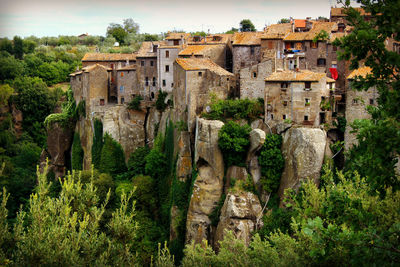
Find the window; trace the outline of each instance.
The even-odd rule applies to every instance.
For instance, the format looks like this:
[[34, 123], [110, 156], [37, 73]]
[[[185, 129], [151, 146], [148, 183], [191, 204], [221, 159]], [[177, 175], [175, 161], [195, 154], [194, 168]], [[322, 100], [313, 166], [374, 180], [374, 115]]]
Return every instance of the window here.
[[302, 43], [300, 42], [296, 42], [295, 45], [295, 49], [298, 50], [302, 50]]
[[154, 66], [154, 61], [150, 61], [150, 66]]
[[310, 99], [309, 98], [305, 98], [305, 106], [309, 106], [310, 104]]
[[148, 86], [149, 84], [149, 78], [147, 77], [145, 77], [145, 86]]
[[201, 77], [202, 77], [202, 72], [198, 72], [198, 76]]
[[154, 86], [156, 86], [156, 79], [157, 78], [153, 77], [152, 84]]
[[306, 115], [304, 117], [304, 121], [308, 121], [309, 117], [310, 116]]
[[155, 95], [154, 96], [154, 92], [151, 92], [151, 99], [154, 99]]
[[168, 58], [169, 58], [169, 51], [167, 51], [169, 50], [165, 51], [165, 57]]
[[171, 87], [175, 86], [174, 85], [173, 81], [171, 84]]
[[317, 65], [320, 66], [325, 66], [326, 64], [326, 59], [324, 58], [321, 58], [317, 59]]
[[353, 99], [352, 103], [355, 104], [359, 103], [358, 102], [358, 100], [357, 99]]
[[369, 101], [370, 105], [374, 105], [374, 99], [369, 99]]
[[121, 97], [120, 103], [123, 104], [124, 104], [124, 97]]
[[78, 81], [79, 79], [79, 83], [81, 81], [81, 77], [79, 75]]
[[141, 64], [141, 66], [145, 66], [145, 63], [142, 59]]
[[111, 64], [111, 69], [114, 69], [114, 64]]
[[287, 82], [282, 82], [281, 84], [281, 88], [282, 90], [286, 90], [288, 87], [289, 83]]
[[288, 101], [283, 101], [283, 106], [287, 106], [288, 105]]
[[169, 72], [169, 65], [166, 65], [165, 68], [165, 72]]
[[174, 45], [175, 46], [179, 45], [179, 40], [175, 40], [173, 41]]
[[164, 78], [162, 81], [162, 85], [165, 86], [166, 86], [166, 80]]
[[271, 119], [274, 119], [274, 116], [271, 112], [270, 116], [271, 114]]
[[227, 78], [227, 81], [229, 81], [229, 78]]
[[283, 118], [283, 120], [286, 120], [287, 117], [284, 113]]
[[253, 72], [253, 77], [256, 78], [257, 77], [257, 73], [255, 72]]
[[251, 55], [254, 55], [254, 47], [252, 46], [251, 45], [250, 50]]
[[100, 99], [100, 105], [103, 106], [105, 105], [105, 100], [104, 99]]
[[311, 82], [305, 82], [305, 90], [310, 90], [311, 88]]
[[269, 49], [273, 49], [273, 41], [269, 40], [267, 43], [267, 48]]
[[312, 40], [311, 44], [311, 48], [315, 48], [313, 49], [317, 48], [317, 42], [313, 42]]

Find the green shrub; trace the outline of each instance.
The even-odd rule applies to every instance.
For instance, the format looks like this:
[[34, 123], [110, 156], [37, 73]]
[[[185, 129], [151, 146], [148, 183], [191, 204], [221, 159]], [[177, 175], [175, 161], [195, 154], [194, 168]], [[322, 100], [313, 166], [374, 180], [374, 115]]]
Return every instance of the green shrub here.
[[162, 112], [167, 108], [168, 104], [164, 102], [166, 101], [165, 100], [168, 95], [168, 93], [163, 91], [159, 90], [158, 95], [156, 102], [156, 109]]
[[74, 133], [74, 136], [71, 151], [71, 168], [74, 170], [82, 170], [83, 168], [83, 162], [84, 152], [81, 145], [80, 137], [78, 133]]
[[132, 178], [132, 184], [136, 189], [134, 197], [132, 198], [136, 200], [136, 206], [137, 210], [145, 212], [148, 216], [153, 217], [157, 209], [157, 201], [156, 196], [154, 193], [155, 182], [153, 178], [149, 176], [139, 175]]
[[126, 171], [125, 158], [123, 149], [121, 145], [117, 142], [107, 133], [106, 133], [104, 137], [104, 144], [101, 153], [100, 166], [99, 170], [104, 173], [108, 173], [114, 176], [125, 171]]
[[133, 153], [132, 152], [128, 161], [128, 169], [130, 173], [130, 175], [134, 176], [142, 174], [145, 174], [145, 168], [146, 162], [145, 157], [149, 154], [150, 150], [148, 146], [143, 146], [145, 147], [138, 147]]
[[140, 103], [143, 99], [143, 97], [139, 95], [140, 96], [137, 96], [131, 100], [128, 104], [128, 109], [135, 110], [141, 110], [140, 107]]
[[100, 169], [101, 152], [103, 145], [103, 126], [102, 122], [99, 119], [95, 118], [94, 123], [93, 143], [91, 150], [92, 154], [92, 163], [96, 169]]
[[284, 160], [283, 156], [281, 152], [282, 138], [280, 135], [274, 134], [267, 135], [264, 144], [260, 151], [258, 159], [261, 169], [262, 178], [261, 179], [261, 184], [263, 185], [263, 189], [268, 192], [275, 192], [279, 188], [280, 182], [281, 177], [284, 166]]
[[201, 116], [208, 119], [225, 121], [228, 119], [232, 119], [236, 120], [241, 119], [246, 119], [250, 121], [261, 117], [264, 113], [264, 100], [234, 99], [236, 100], [229, 99], [227, 100], [212, 100], [210, 106], [212, 110], [208, 113], [203, 113]]
[[245, 166], [245, 163], [247, 151], [250, 144], [249, 138], [249, 134], [251, 131], [251, 127], [248, 125], [240, 126], [239, 124], [232, 121], [229, 121], [223, 126], [219, 132], [218, 137], [218, 145], [222, 152], [223, 153], [224, 161], [227, 167], [234, 165], [239, 166]]

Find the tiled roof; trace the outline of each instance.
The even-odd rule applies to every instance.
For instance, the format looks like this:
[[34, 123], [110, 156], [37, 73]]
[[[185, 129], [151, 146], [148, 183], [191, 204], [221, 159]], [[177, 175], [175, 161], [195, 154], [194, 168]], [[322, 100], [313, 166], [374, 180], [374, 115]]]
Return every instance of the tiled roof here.
[[305, 28], [306, 26], [306, 20], [295, 19], [294, 22], [296, 28]]
[[143, 42], [140, 48], [137, 53], [137, 57], [156, 57], [158, 52], [154, 51], [153, 46], [157, 45], [158, 46], [163, 42], [158, 41], [154, 41], [154, 42], [149, 41], [147, 42]]
[[233, 76], [233, 74], [227, 71], [209, 59], [199, 58], [177, 58], [176, 61], [183, 69], [188, 71], [197, 70], [209, 70], [219, 75], [228, 76], [226, 75]]
[[313, 40], [315, 36], [323, 30], [327, 32], [329, 34], [331, 33], [336, 24], [335, 22], [323, 22], [315, 21], [314, 20], [313, 25], [311, 30], [307, 32], [296, 32], [290, 33], [286, 38], [285, 36], [284, 41], [296, 41]]
[[136, 59], [136, 54], [131, 53], [131, 54], [110, 53], [86, 53], [82, 59], [82, 61], [127, 61], [127, 60], [131, 61], [135, 61]]
[[304, 81], [317, 82], [321, 80], [322, 78], [326, 77], [326, 73], [318, 73], [307, 70], [302, 70], [296, 71], [286, 70], [288, 71], [275, 72], [265, 79], [265, 81], [271, 82], [288, 81]]
[[[348, 16], [345, 13], [346, 8], [331, 8], [331, 16], [336, 16], [343, 17]], [[356, 10], [362, 15], [369, 15], [369, 13], [366, 13], [363, 8], [353, 8]]]
[[123, 71], [132, 70], [136, 70], [136, 65], [128, 65], [117, 69], [117, 71]]
[[90, 72], [95, 69], [98, 68], [102, 68], [107, 71], [111, 71], [113, 69], [104, 66], [100, 64], [95, 64], [82, 68], [82, 71], [86, 72]]
[[261, 37], [266, 33], [262, 32], [236, 32], [233, 36], [232, 42], [233, 41], [232, 45], [260, 45], [261, 43]]
[[177, 55], [182, 56], [201, 55], [202, 55], [206, 54], [204, 53], [213, 49], [224, 47], [224, 45], [190, 45], [188, 46]]
[[266, 32], [262, 35], [261, 39], [283, 39], [287, 34], [291, 32], [292, 26], [290, 23], [283, 23], [281, 24], [275, 24], [268, 26]]
[[341, 38], [345, 36], [347, 34], [343, 32], [338, 32], [336, 33], [331, 33], [330, 37], [330, 41], [331, 43], [335, 41], [337, 38]]
[[179, 40], [183, 37], [185, 39], [189, 38], [190, 37], [190, 33], [178, 32], [169, 32], [167, 35], [166, 40], [175, 40], [179, 39]]
[[364, 79], [368, 74], [372, 74], [372, 69], [369, 67], [362, 67], [352, 71], [348, 76], [347, 79], [353, 79], [357, 76], [362, 76]]
[[200, 40], [194, 40], [200, 36], [191, 36], [189, 39], [188, 37], [188, 44], [227, 44], [232, 38], [233, 34], [210, 34], [212, 35], [208, 35], [205, 37], [200, 37]]

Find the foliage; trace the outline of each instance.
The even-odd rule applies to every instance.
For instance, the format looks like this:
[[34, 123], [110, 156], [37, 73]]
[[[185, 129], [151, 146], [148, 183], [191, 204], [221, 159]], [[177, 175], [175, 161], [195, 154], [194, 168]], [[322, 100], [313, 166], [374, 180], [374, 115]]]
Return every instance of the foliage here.
[[21, 60], [23, 57], [24, 52], [23, 45], [23, 40], [18, 36], [14, 36], [13, 43], [13, 53], [15, 57], [16, 58]]
[[216, 227], [218, 224], [220, 218], [221, 212], [221, 210], [224, 204], [226, 198], [226, 194], [221, 194], [221, 196], [218, 202], [216, 207], [213, 210], [209, 216], [210, 222], [211, 220], [211, 225], [212, 225]]
[[290, 19], [286, 18], [284, 18], [280, 19], [277, 23], [279, 24], [290, 23]]
[[234, 165], [239, 166], [243, 166], [248, 148], [250, 146], [249, 135], [251, 131], [251, 127], [247, 124], [242, 126], [232, 121], [229, 121], [222, 127], [218, 134], [218, 145], [222, 152], [226, 166], [227, 167]]
[[145, 147], [139, 147], [130, 155], [127, 166], [129, 171], [132, 176], [140, 175], [145, 173], [146, 160], [145, 160], [147, 155], [149, 154], [150, 150], [148, 146], [143, 146]]
[[274, 192], [279, 188], [280, 182], [281, 177], [284, 166], [284, 159], [281, 151], [282, 139], [281, 135], [274, 134], [266, 135], [266, 139], [264, 144], [260, 151], [260, 154], [258, 158], [259, 163], [261, 168], [261, 172], [262, 176], [261, 181], [263, 188], [266, 192]]
[[76, 170], [82, 170], [83, 168], [83, 161], [84, 153], [83, 149], [81, 145], [80, 137], [78, 133], [74, 133], [74, 136], [71, 151], [71, 169]]
[[319, 41], [325, 41], [329, 39], [329, 35], [325, 30], [321, 30], [313, 39], [312, 41], [315, 43]]
[[159, 40], [159, 36], [156, 34], [151, 34], [145, 33], [144, 36], [144, 41], [157, 41]]
[[101, 153], [103, 145], [103, 125], [102, 123], [98, 118], [94, 119], [94, 124], [93, 141], [92, 150], [91, 148], [92, 156], [92, 163], [96, 169], [99, 169], [100, 167]]
[[226, 31], [225, 33], [228, 34], [235, 34], [233, 33], [240, 31], [236, 28], [232, 27], [231, 30]]
[[134, 98], [128, 103], [128, 107], [126, 108], [133, 110], [141, 110], [140, 107], [140, 103], [142, 99], [143, 101], [143, 97], [139, 95]]
[[261, 117], [264, 112], [264, 104], [261, 100], [240, 99], [236, 99], [220, 100], [212, 99], [210, 106], [212, 110], [208, 113], [203, 113], [202, 117], [213, 120], [218, 120], [225, 121], [231, 118], [236, 120], [241, 119], [253, 120]]
[[337, 127], [340, 131], [340, 133], [341, 131], [344, 135], [346, 127], [347, 123], [346, 118], [343, 116], [338, 116], [333, 122], [333, 126]]
[[100, 166], [99, 170], [104, 173], [108, 173], [112, 175], [115, 175], [126, 171], [125, 158], [124, 152], [122, 146], [116, 141], [107, 133], [104, 136], [104, 144], [101, 151]]
[[241, 19], [240, 25], [240, 29], [239, 27], [240, 32], [255, 32], [256, 30], [254, 24], [250, 21], [252, 20], [247, 19], [243, 19], [242, 21]]
[[62, 107], [62, 112], [60, 113], [54, 113], [47, 116], [44, 121], [44, 124], [47, 129], [51, 129], [50, 128], [53, 124], [58, 123], [62, 128], [66, 129], [74, 125], [76, 119], [80, 118], [79, 117], [78, 113], [81, 113], [82, 107], [84, 110], [84, 103], [82, 100], [76, 108], [75, 100], [73, 96], [73, 93], [71, 88], [70, 87], [66, 93], [66, 100], [63, 102]]
[[335, 154], [339, 152], [339, 151], [343, 149], [344, 145], [344, 141], [338, 141], [332, 144], [330, 144], [330, 148], [333, 154]]
[[181, 120], [180, 120], [176, 122], [176, 127], [178, 130], [179, 131], [188, 131], [188, 125], [185, 121]]
[[3, 84], [5, 85], [0, 85], [0, 107], [9, 105], [8, 104], [8, 101], [11, 95], [13, 94], [14, 90], [14, 89], [7, 84]]
[[147, 216], [152, 216], [156, 212], [157, 208], [156, 196], [154, 193], [155, 182], [153, 178], [149, 176], [139, 175], [132, 178], [132, 184], [136, 189], [134, 197], [132, 198], [136, 200], [136, 206], [138, 211], [145, 212]]
[[167, 108], [168, 104], [164, 102], [166, 101], [165, 100], [168, 95], [168, 93], [163, 91], [159, 90], [156, 102], [156, 105], [155, 103], [157, 110], [158, 110], [162, 112]]
[[124, 41], [128, 34], [125, 30], [121, 24], [112, 23], [111, 22], [107, 28], [107, 36], [111, 36], [114, 37], [119, 44], [124, 44]]
[[1, 81], [10, 80], [10, 81], [15, 78], [20, 76], [24, 73], [25, 69], [25, 65], [23, 61], [17, 59], [7, 53], [3, 54], [0, 54], [0, 79]]

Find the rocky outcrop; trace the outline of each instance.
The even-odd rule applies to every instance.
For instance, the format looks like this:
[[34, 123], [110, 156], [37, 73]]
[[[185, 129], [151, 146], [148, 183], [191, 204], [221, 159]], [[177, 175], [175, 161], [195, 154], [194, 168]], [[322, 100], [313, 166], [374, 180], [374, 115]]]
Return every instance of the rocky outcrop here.
[[198, 168], [198, 175], [194, 184], [193, 190], [187, 216], [186, 231], [186, 243], [194, 242], [199, 243], [204, 239], [210, 240], [212, 231], [209, 216], [215, 208], [221, 196], [223, 189], [223, 182], [224, 168], [223, 157], [218, 145], [218, 133], [224, 124], [222, 121], [211, 121], [198, 118], [197, 122], [195, 142], [195, 161]]
[[182, 181], [186, 181], [186, 179], [190, 177], [192, 172], [192, 160], [191, 156], [190, 139], [190, 133], [185, 131], [181, 131], [180, 134], [177, 147], [178, 149], [178, 157], [176, 169], [176, 173], [178, 180]]
[[214, 242], [214, 247], [218, 249], [219, 241], [224, 240], [225, 230], [232, 231], [236, 238], [243, 240], [247, 246], [249, 245], [251, 238], [251, 233], [256, 229], [257, 219], [261, 216], [262, 208], [258, 199], [252, 192], [237, 192], [233, 193], [229, 192], [227, 196], [221, 211], [220, 220], [216, 232]]
[[51, 163], [50, 169], [54, 171], [56, 178], [63, 176], [65, 174], [66, 164], [66, 159], [71, 155], [69, 154], [73, 138], [73, 127], [64, 127], [57, 123], [52, 123], [50, 127], [47, 132], [47, 152], [50, 157]]
[[253, 180], [254, 184], [260, 189], [259, 182], [261, 178], [261, 167], [259, 166], [257, 154], [256, 154], [263, 145], [265, 141], [266, 137], [266, 135], [264, 131], [259, 129], [255, 129], [250, 132], [250, 148], [247, 155], [247, 160], [246, 160], [248, 168]]
[[246, 181], [247, 177], [248, 177], [248, 173], [245, 167], [234, 166], [230, 166], [227, 170], [226, 176], [225, 187], [225, 191], [229, 189], [232, 181], [234, 180], [237, 181], [239, 180]]
[[283, 136], [283, 141], [282, 150], [285, 160], [285, 167], [282, 175], [280, 187], [278, 193], [282, 201], [284, 197], [284, 189], [291, 188], [296, 190], [300, 187], [302, 180], [310, 179], [317, 184], [319, 184], [320, 173], [324, 158], [326, 142], [326, 134], [323, 130], [316, 128], [290, 128]]

